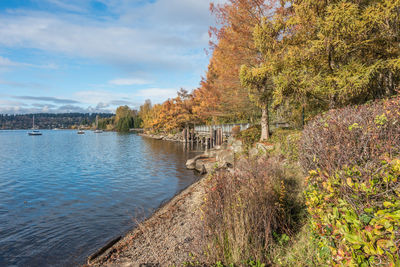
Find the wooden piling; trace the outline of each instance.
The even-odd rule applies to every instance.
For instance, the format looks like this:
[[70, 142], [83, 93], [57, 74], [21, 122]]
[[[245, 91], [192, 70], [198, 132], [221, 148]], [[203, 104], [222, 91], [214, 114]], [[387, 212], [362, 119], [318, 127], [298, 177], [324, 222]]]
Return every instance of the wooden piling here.
[[210, 129], [210, 148], [214, 147], [213, 146], [213, 130], [211, 126], [209, 127]]
[[222, 144], [222, 130], [223, 129], [219, 128], [217, 130], [217, 138], [218, 142], [217, 142], [218, 144], [216, 145], [221, 146]]
[[191, 146], [193, 149], [194, 141], [194, 134], [195, 136], [194, 131], [194, 127], [191, 131]]
[[187, 126], [186, 125], [185, 132], [185, 142], [186, 144], [189, 143], [189, 130]]
[[216, 140], [217, 138], [216, 142], [216, 145], [219, 146], [219, 127], [216, 131], [215, 129], [215, 135], [217, 136]]
[[216, 134], [217, 130], [213, 130], [213, 146], [216, 146], [217, 145], [216, 140], [217, 142], [216, 138]]

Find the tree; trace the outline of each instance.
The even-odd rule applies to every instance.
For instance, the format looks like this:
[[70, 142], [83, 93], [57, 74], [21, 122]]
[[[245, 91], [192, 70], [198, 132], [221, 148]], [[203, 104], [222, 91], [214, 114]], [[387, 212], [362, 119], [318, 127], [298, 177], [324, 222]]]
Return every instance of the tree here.
[[118, 132], [129, 132], [129, 129], [134, 127], [134, 113], [127, 105], [118, 107], [116, 111], [115, 122], [116, 123], [115, 127]]
[[261, 24], [262, 20], [270, 10], [275, 1], [259, 0], [229, 0], [226, 4], [220, 5], [211, 5], [210, 10], [216, 16], [219, 27], [214, 27], [210, 28], [210, 36], [216, 41], [211, 43], [212, 56], [210, 62], [206, 78], [202, 81], [200, 89], [194, 92], [195, 96], [209, 99], [201, 99], [196, 102], [201, 104], [199, 109], [207, 112], [215, 122], [218, 119], [224, 121], [236, 121], [241, 120], [248, 121], [257, 112], [248, 95], [247, 89], [242, 86], [239, 77], [240, 66], [244, 64], [251, 65], [256, 64], [258, 51], [254, 44], [252, 37], [255, 26]]
[[240, 72], [240, 78], [242, 83], [244, 87], [248, 88], [249, 92], [250, 99], [262, 110], [261, 125], [261, 141], [269, 139], [269, 112], [268, 110], [272, 95], [273, 89], [271, 81], [268, 75], [268, 70], [264, 67], [249, 68], [245, 65], [243, 65]]
[[243, 86], [248, 89], [248, 93], [251, 101], [262, 110], [261, 125], [261, 141], [269, 139], [269, 106], [273, 98], [274, 90], [274, 86], [273, 79], [277, 66], [280, 62], [280, 53], [283, 46], [282, 36], [284, 27], [279, 15], [280, 13], [276, 6], [275, 1], [273, 6], [272, 3], [269, 7], [275, 10], [272, 16], [264, 18], [262, 23], [254, 27], [254, 43], [257, 48], [259, 53], [258, 64], [252, 66], [242, 65], [240, 72], [240, 80]]
[[292, 10], [286, 19], [287, 37], [286, 35], [287, 48], [283, 57], [284, 61], [283, 71], [276, 75], [274, 81], [276, 88], [275, 93], [281, 100], [287, 97], [304, 101], [315, 101], [325, 108], [333, 108], [351, 104], [362, 103], [372, 99], [388, 96], [395, 94], [399, 86], [400, 77], [398, 73], [400, 53], [399, 39], [400, 33], [400, 0], [357, 0], [337, 1], [299, 0], [295, 1], [286, 1]]
[[138, 114], [141, 119], [142, 123], [141, 123], [140, 127], [146, 128], [150, 128], [149, 126], [151, 123], [151, 115], [152, 105], [150, 100], [148, 99], [146, 99], [144, 104], [140, 106], [139, 112]]

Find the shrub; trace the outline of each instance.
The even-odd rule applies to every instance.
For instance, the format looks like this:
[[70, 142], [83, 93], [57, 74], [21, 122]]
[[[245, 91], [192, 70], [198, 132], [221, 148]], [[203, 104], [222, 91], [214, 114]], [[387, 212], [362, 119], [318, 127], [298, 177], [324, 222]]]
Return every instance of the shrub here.
[[278, 129], [273, 132], [270, 141], [275, 144], [275, 147], [279, 148], [277, 152], [284, 156], [288, 159], [294, 162], [298, 161], [299, 159], [299, 143], [301, 135], [301, 132], [296, 130]]
[[225, 264], [243, 265], [250, 260], [267, 263], [271, 260], [268, 256], [269, 250], [274, 243], [281, 242], [287, 242], [288, 237], [292, 235], [299, 226], [300, 219], [303, 209], [301, 198], [301, 191], [296, 174], [292, 168], [286, 168], [275, 158], [251, 160], [241, 158], [237, 163], [233, 173], [227, 172], [218, 172], [209, 180], [205, 203], [203, 207], [205, 231], [208, 237], [208, 250], [209, 264], [220, 260]]
[[301, 149], [300, 158], [302, 165], [307, 171], [319, 169], [323, 170], [331, 174], [346, 165], [354, 165], [363, 166], [372, 162], [377, 162], [383, 157], [391, 157], [399, 153], [400, 149], [400, 96], [396, 98], [356, 107], [347, 107], [343, 109], [330, 111], [324, 115], [318, 116], [305, 127], [301, 143]]
[[252, 126], [247, 129], [240, 132], [237, 137], [243, 141], [245, 145], [249, 147], [250, 146], [259, 141], [261, 137], [261, 125], [256, 125]]
[[334, 110], [316, 118], [304, 129], [301, 145], [301, 162], [310, 175], [307, 179], [306, 202], [314, 231], [323, 238], [323, 245], [329, 248], [336, 263], [352, 266], [365, 266], [372, 265], [389, 266], [400, 266], [399, 250], [400, 236], [400, 159], [400, 97], [357, 107], [349, 107], [339, 110]]
[[308, 188], [306, 192], [308, 210], [312, 217], [312, 225], [316, 232], [325, 238], [324, 245], [330, 248], [334, 261], [348, 265], [366, 266], [370, 265], [393, 266], [400, 266], [399, 250], [400, 234], [400, 160], [396, 159], [388, 162], [384, 161], [376, 165], [370, 165], [370, 169], [362, 168], [358, 166], [342, 168], [333, 175], [328, 175], [321, 171], [312, 171], [308, 179]]

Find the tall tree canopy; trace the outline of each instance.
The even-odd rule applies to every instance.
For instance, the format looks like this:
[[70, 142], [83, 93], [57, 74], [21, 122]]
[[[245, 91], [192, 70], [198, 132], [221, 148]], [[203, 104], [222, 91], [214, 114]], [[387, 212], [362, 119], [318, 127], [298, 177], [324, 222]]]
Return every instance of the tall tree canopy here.
[[302, 96], [301, 100], [310, 99], [317, 100], [330, 108], [355, 103], [361, 103], [371, 99], [379, 98], [394, 94], [399, 85], [399, 73], [396, 69], [399, 65], [400, 48], [399, 44], [400, 38], [400, 2], [396, 0], [379, 0], [375, 1], [365, 0], [334, 0], [326, 1], [304, 0], [285, 1], [292, 11], [287, 14], [286, 23], [286, 35], [284, 36], [287, 46], [283, 59], [284, 64], [274, 80], [277, 89], [276, 94], [278, 102], [288, 97]]
[[148, 100], [140, 109], [139, 113], [143, 127], [163, 131], [171, 131], [199, 123], [208, 123], [250, 121], [258, 122], [261, 113], [262, 134], [261, 139], [268, 139], [270, 117], [282, 112], [289, 121], [301, 121], [299, 115], [305, 110], [308, 117], [330, 108], [359, 103], [396, 94], [400, 88], [400, 0], [229, 0], [223, 5], [211, 5], [210, 10], [217, 17], [218, 26], [210, 29], [211, 58], [205, 77], [201, 80], [200, 87], [190, 92], [181, 90], [177, 97], [153, 106]]

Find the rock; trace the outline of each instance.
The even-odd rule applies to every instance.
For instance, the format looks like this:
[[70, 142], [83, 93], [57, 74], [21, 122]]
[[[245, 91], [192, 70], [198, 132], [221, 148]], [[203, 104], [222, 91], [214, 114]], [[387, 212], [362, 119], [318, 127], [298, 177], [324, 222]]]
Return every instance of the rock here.
[[197, 160], [195, 163], [195, 169], [202, 174], [206, 173], [206, 172], [203, 161], [201, 160]]
[[216, 148], [211, 148], [213, 149], [210, 149], [204, 152], [204, 157], [208, 157], [208, 158], [212, 157], [216, 157], [216, 156], [219, 151], [219, 150], [214, 149]]
[[200, 155], [199, 155], [191, 159], [187, 160], [186, 165], [187, 168], [190, 169], [196, 169], [196, 161], [200, 159], [204, 159], [208, 158], [208, 156], [204, 154]]
[[192, 159], [187, 160], [186, 164], [186, 168], [189, 169], [195, 169], [196, 165], [196, 158], [192, 158]]
[[240, 140], [239, 140], [236, 139], [231, 142], [230, 149], [235, 153], [239, 153], [243, 152], [243, 142]]
[[217, 161], [221, 167], [232, 167], [234, 164], [234, 152], [231, 150], [222, 150], [217, 153], [216, 158]]
[[201, 173], [201, 174], [210, 173], [214, 168], [216, 163], [216, 159], [214, 158], [209, 158], [205, 159], [200, 159], [196, 160], [195, 166], [196, 165], [195, 169]]
[[216, 166], [216, 160], [215, 158], [211, 158], [205, 161], [203, 166], [204, 166], [205, 173], [212, 173]]

